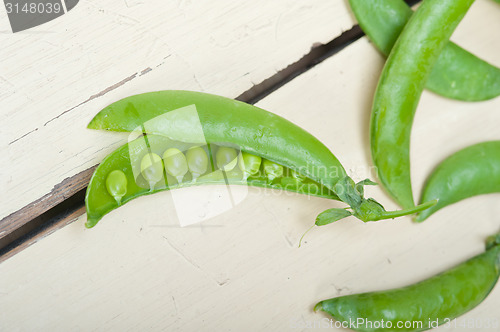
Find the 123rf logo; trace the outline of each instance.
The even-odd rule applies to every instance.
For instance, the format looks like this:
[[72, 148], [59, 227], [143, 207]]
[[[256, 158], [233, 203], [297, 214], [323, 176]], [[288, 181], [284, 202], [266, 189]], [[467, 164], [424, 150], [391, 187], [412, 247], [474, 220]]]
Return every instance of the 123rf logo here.
[[63, 15], [75, 7], [79, 0], [3, 0], [13, 33], [32, 28], [50, 21], [58, 17]]

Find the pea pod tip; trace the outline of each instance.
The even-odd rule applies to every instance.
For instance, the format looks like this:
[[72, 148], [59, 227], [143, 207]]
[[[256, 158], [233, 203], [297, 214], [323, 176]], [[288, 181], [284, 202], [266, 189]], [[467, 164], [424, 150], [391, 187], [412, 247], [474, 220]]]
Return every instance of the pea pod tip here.
[[425, 204], [430, 206], [416, 214], [414, 218], [413, 217], [414, 222], [419, 223], [420, 223], [427, 219], [431, 214], [435, 212], [436, 211], [432, 211], [431, 207], [432, 208], [438, 204], [439, 200], [438, 198], [435, 199], [422, 204], [423, 205]]
[[96, 225], [99, 220], [97, 219], [88, 218], [85, 224], [85, 227], [88, 229], [92, 228]]
[[322, 311], [323, 309], [323, 307], [322, 302], [318, 302], [314, 307], [313, 311], [315, 312]]
[[488, 250], [496, 246], [500, 245], [500, 233], [493, 235], [488, 237], [486, 241], [486, 249]]

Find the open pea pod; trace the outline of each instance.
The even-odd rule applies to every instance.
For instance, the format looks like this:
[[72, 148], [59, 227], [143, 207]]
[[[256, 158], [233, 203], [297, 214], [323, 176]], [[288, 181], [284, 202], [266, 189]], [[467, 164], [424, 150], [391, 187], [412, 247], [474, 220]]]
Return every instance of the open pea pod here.
[[[98, 113], [90, 123], [87, 128], [126, 132], [134, 139], [146, 134], [144, 151], [153, 149], [149, 138], [156, 140], [155, 135], [178, 143], [176, 147], [162, 147], [163, 151], [151, 152], [145, 160], [143, 156], [137, 157], [133, 180], [124, 165], [132, 161], [125, 159], [127, 147], [123, 147], [108, 157], [97, 170], [87, 192], [88, 227], [92, 227], [103, 214], [122, 203], [136, 197], [172, 187], [168, 183], [162, 183], [161, 160], [169, 174], [169, 163], [175, 166], [170, 175], [184, 178], [182, 171], [185, 156], [169, 149], [178, 149], [183, 143], [189, 147], [218, 145], [214, 167], [227, 173], [233, 169], [238, 162], [231, 153], [231, 147], [241, 151], [240, 165], [257, 158], [262, 158], [261, 168], [267, 183], [248, 174], [241, 174], [231, 183], [240, 183], [243, 178], [248, 184], [295, 191], [340, 200], [348, 204], [351, 211], [343, 216], [353, 215], [364, 221], [381, 220], [419, 212], [435, 204], [431, 202], [403, 211], [387, 211], [373, 199], [364, 199], [363, 185], [373, 184], [367, 180], [356, 184], [347, 175], [341, 163], [324, 144], [303, 129], [283, 118], [252, 105], [219, 96], [189, 91], [159, 91], [127, 97], [108, 106]], [[127, 180], [127, 186], [133, 186], [128, 197], [123, 187], [111, 182], [105, 191], [104, 175], [121, 168]], [[224, 183], [221, 178], [213, 180], [200, 176], [194, 183]], [[140, 173], [151, 179], [140, 189], [134, 187], [141, 178]], [[328, 219], [330, 214], [322, 214], [321, 226], [337, 220], [338, 216]], [[309, 185], [294, 189], [295, 182], [299, 180]], [[135, 143], [129, 143], [128, 151], [135, 151]], [[220, 150], [224, 152], [222, 157], [217, 156]], [[99, 203], [108, 207], [100, 209]], [[213, 154], [207, 151], [212, 161]], [[98, 214], [93, 211], [101, 209]], [[100, 188], [93, 190], [94, 185]], [[103, 176], [97, 176], [98, 171]], [[94, 200], [94, 196], [101, 197]]]
[[342, 165], [326, 146], [308, 132], [279, 116], [248, 104], [227, 98], [198, 92], [170, 90], [140, 94], [128, 97], [111, 104], [99, 112], [89, 124], [87, 128], [124, 132], [143, 132], [167, 137], [173, 140], [195, 144], [217, 143], [237, 145], [241, 150], [267, 159], [296, 171], [331, 189], [346, 173]]
[[[167, 190], [205, 184], [228, 184], [245, 185], [283, 190], [332, 199], [339, 199], [333, 192], [320, 184], [304, 177], [298, 177], [296, 173], [291, 170], [259, 158], [249, 163], [243, 159], [244, 154], [233, 148], [212, 145], [200, 146], [175, 141], [163, 136], [149, 135], [140, 137], [120, 147], [105, 158], [95, 171], [90, 181], [86, 194], [87, 221], [86, 227], [93, 227], [104, 215], [135, 198]], [[175, 152], [178, 159], [185, 160], [184, 168], [181, 162], [172, 162], [168, 158], [160, 158], [167, 151]], [[218, 159], [223, 159], [227, 154], [227, 149], [231, 149], [235, 157], [227, 163], [221, 165]], [[221, 156], [221, 150], [225, 155]], [[266, 168], [272, 165], [272, 169]]]

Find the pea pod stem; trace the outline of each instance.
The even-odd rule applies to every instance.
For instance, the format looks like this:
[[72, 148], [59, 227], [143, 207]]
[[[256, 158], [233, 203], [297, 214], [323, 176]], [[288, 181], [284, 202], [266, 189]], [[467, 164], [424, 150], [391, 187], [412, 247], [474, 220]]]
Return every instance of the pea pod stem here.
[[317, 225], [314, 224], [308, 228], [303, 234], [299, 240], [298, 248], [300, 248], [303, 240], [308, 233]]
[[363, 203], [361, 203], [361, 207], [356, 209], [348, 208], [335, 208], [326, 210], [319, 214], [314, 224], [304, 232], [299, 241], [298, 247], [300, 248], [302, 241], [308, 232], [311, 231], [314, 226], [323, 226], [345, 218], [349, 216], [354, 216], [365, 222], [376, 221], [395, 218], [414, 214], [425, 210], [437, 204], [437, 200], [430, 201], [409, 209], [394, 211], [387, 211], [377, 202], [371, 199], [365, 200], [361, 194], [361, 199], [365, 202], [373, 203], [368, 208], [362, 209]]
[[438, 203], [438, 202], [439, 201], [436, 199], [429, 201], [408, 209], [393, 211], [387, 211], [381, 214], [378, 218], [372, 220], [370, 221], [375, 221], [387, 219], [393, 219], [399, 217], [415, 214], [428, 209], [434, 206]]
[[414, 206], [410, 172], [410, 136], [414, 116], [421, 94], [433, 67], [456, 27], [475, 0], [425, 0], [409, 20], [393, 48], [383, 69], [376, 91], [373, 104], [370, 128], [371, 151], [374, 163], [378, 170], [381, 182], [389, 194], [404, 208], [410, 208]]
[[348, 204], [351, 210], [335, 208], [327, 210], [318, 215], [315, 225], [322, 226], [334, 222], [352, 215], [365, 222], [372, 221], [376, 221], [386, 219], [391, 219], [416, 213], [424, 210], [436, 204], [438, 201], [433, 201], [427, 202], [418, 206], [396, 211], [386, 211], [382, 205], [372, 198], [365, 198], [363, 185], [371, 185], [375, 184], [367, 179], [356, 183], [349, 177], [347, 176], [338, 181], [335, 188], [337, 194], [342, 201]]

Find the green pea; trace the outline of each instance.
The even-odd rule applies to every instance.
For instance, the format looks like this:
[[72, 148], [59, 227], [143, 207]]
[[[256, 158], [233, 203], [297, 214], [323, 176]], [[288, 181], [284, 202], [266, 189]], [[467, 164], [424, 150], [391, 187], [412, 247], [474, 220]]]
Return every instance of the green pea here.
[[169, 148], [164, 152], [163, 156], [166, 172], [176, 178], [178, 183], [181, 183], [184, 177], [188, 170], [188, 164], [185, 156], [179, 149], [175, 148]]
[[263, 164], [263, 168], [266, 175], [269, 181], [273, 181], [274, 179], [282, 176], [283, 174], [283, 166], [282, 166], [271, 161], [266, 159], [265, 158], [262, 164]]
[[240, 169], [243, 171], [243, 178], [246, 179], [250, 176], [253, 175], [257, 174], [259, 171], [262, 160], [262, 158], [242, 151], [238, 156], [239, 162], [238, 164]]
[[290, 172], [291, 176], [299, 182], [303, 182], [306, 178], [306, 177], [297, 172], [293, 170], [290, 170]]
[[150, 185], [151, 190], [153, 190], [156, 183], [160, 181], [163, 177], [163, 165], [162, 160], [158, 154], [152, 153], [148, 153], [141, 159], [141, 172], [144, 178]]
[[219, 147], [217, 151], [216, 156], [217, 167], [225, 171], [230, 171], [236, 166], [237, 162], [237, 153], [235, 149], [234, 148], [226, 147]]
[[199, 176], [204, 174], [207, 170], [208, 164], [208, 157], [204, 149], [198, 146], [194, 146], [189, 148], [186, 154], [186, 157], [189, 171], [191, 172], [193, 180], [196, 180]]
[[109, 173], [106, 179], [106, 188], [108, 192], [116, 201], [120, 206], [122, 197], [126, 194], [127, 190], [127, 179], [124, 173], [120, 170], [114, 170]]

